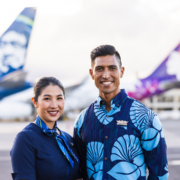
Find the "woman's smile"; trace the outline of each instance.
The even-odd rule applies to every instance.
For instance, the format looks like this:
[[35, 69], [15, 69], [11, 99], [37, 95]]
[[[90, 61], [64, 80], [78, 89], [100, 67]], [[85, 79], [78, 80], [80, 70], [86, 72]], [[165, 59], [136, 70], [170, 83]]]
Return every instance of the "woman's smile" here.
[[59, 111], [58, 110], [56, 111], [48, 111], [48, 113], [52, 116], [56, 116], [57, 115]]

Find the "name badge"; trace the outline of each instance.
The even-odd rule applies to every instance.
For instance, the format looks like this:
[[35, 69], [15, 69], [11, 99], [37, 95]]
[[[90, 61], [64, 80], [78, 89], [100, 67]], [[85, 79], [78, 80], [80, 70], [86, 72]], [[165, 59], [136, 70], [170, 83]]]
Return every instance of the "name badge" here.
[[117, 120], [117, 125], [127, 126], [128, 122], [129, 121], [121, 120]]

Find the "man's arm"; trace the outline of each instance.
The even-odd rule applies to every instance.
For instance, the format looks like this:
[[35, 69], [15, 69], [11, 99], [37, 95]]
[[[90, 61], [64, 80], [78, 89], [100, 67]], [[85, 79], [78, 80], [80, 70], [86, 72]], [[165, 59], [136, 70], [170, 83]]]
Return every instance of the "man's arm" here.
[[167, 148], [163, 132], [163, 128], [161, 123], [159, 120], [159, 119], [156, 114], [155, 114], [151, 111], [150, 110], [147, 116], [147, 123], [148, 121], [146, 128], [143, 130], [141, 138], [141, 142], [144, 154], [146, 166], [148, 168], [149, 172], [148, 180], [167, 180], [169, 175], [168, 171], [167, 152]]
[[85, 114], [86, 113], [86, 109], [84, 110], [83, 110], [76, 120], [75, 122], [74, 129], [73, 137], [75, 141], [76, 147], [77, 149], [80, 162], [80, 168], [81, 178], [83, 178], [85, 180], [87, 178], [86, 163], [86, 146], [83, 142], [81, 136], [81, 129], [83, 125]]

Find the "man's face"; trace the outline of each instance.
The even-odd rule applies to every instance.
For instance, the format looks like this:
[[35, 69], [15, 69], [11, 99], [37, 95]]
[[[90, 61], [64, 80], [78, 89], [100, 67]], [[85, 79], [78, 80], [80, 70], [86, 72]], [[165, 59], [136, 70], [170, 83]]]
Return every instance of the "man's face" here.
[[16, 69], [20, 67], [24, 64], [25, 55], [26, 53], [26, 49], [25, 44], [26, 46], [27, 41], [25, 36], [14, 31], [8, 31], [0, 40], [0, 71], [2, 71], [4, 73], [8, 72], [8, 71], [10, 67], [14, 69]]
[[116, 57], [115, 55], [106, 55], [108, 56], [103, 56], [97, 57], [92, 65], [92, 69], [89, 70], [91, 76], [94, 81], [96, 86], [99, 90], [100, 95], [105, 94], [111, 94], [114, 96], [118, 94], [119, 92], [120, 79], [123, 75], [124, 71], [124, 67], [121, 67], [120, 69], [119, 61]]

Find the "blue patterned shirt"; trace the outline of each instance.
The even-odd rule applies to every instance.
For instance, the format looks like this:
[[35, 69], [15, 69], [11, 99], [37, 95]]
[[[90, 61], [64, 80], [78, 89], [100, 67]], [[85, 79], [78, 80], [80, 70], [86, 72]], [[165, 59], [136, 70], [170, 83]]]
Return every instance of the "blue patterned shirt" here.
[[79, 152], [82, 176], [84, 179], [97, 180], [112, 180], [116, 179], [121, 180], [146, 180], [146, 168], [148, 168], [149, 172], [148, 180], [167, 180], [169, 175], [168, 170], [166, 149], [166, 144], [161, 123], [155, 113], [139, 102], [127, 96], [125, 90], [122, 90], [111, 102], [111, 109], [108, 113], [105, 108], [106, 108], [105, 102], [100, 97], [86, 109], [81, 112], [79, 116], [75, 121], [74, 134], [75, 141]]

